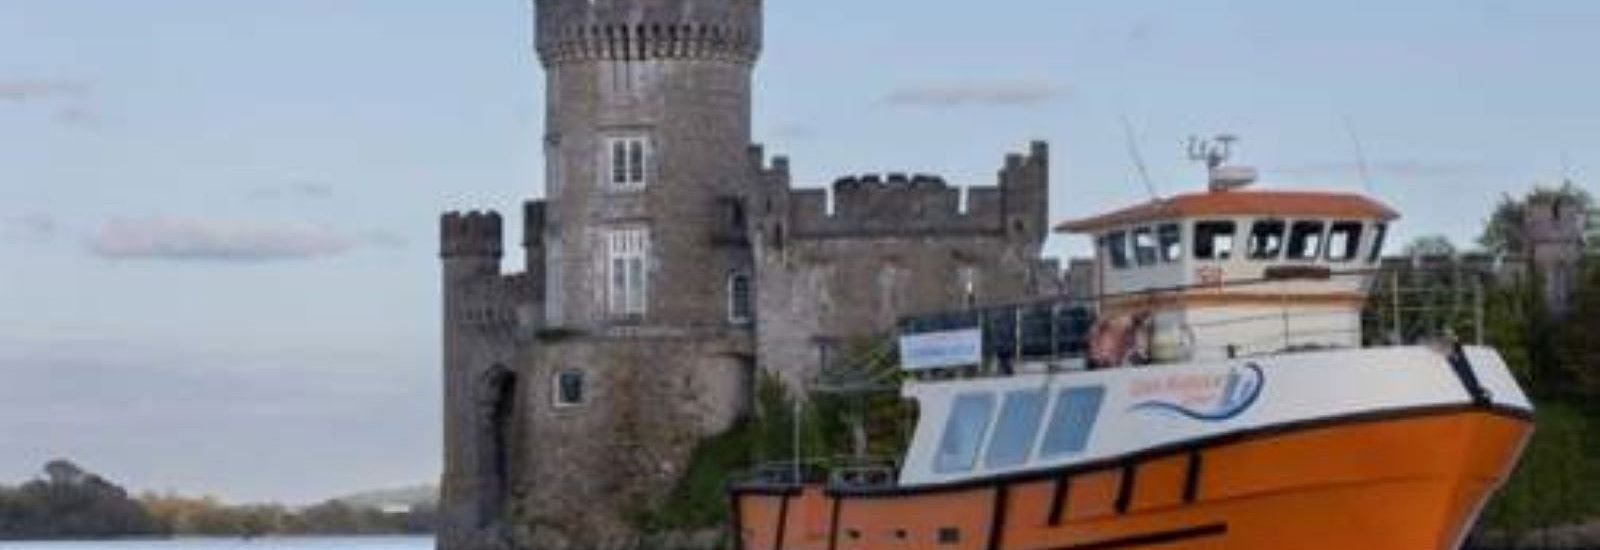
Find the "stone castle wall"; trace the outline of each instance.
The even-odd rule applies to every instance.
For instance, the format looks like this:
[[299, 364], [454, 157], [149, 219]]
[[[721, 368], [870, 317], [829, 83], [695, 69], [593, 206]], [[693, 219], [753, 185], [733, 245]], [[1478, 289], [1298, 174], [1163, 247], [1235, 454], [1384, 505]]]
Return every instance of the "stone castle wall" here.
[[[439, 545], [442, 550], [631, 548], [639, 546], [638, 513], [660, 504], [683, 472], [696, 443], [731, 426], [747, 409], [758, 368], [777, 372], [801, 385], [833, 343], [886, 333], [900, 315], [959, 306], [967, 301], [1011, 301], [1051, 285], [1055, 269], [1039, 261], [1048, 189], [1048, 149], [1042, 142], [1007, 158], [995, 185], [961, 189], [932, 176], [843, 177], [827, 192], [791, 187], [787, 160], [750, 146], [751, 71], [761, 46], [760, 0], [536, 0], [537, 50], [546, 70], [545, 200], [526, 203], [521, 226], [527, 262], [520, 273], [501, 274], [503, 223], [496, 212], [449, 213], [440, 219], [444, 301], [445, 460]], [[617, 315], [608, 306], [605, 236], [610, 229], [648, 227], [648, 302], [643, 315]], [[650, 147], [647, 185], [629, 190], [606, 185], [605, 144], [617, 135], [644, 136]], [[744, 275], [753, 283], [754, 319], [729, 317], [732, 276]], [[558, 404], [555, 385], [564, 372], [582, 378], [582, 403]]]

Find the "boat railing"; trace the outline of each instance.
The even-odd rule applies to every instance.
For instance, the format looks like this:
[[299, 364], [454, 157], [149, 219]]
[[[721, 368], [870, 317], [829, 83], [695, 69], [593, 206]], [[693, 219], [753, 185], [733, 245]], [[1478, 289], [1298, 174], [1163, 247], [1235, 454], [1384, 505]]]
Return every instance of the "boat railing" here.
[[[1168, 286], [1086, 297], [1048, 296], [1032, 300], [903, 317], [898, 326], [900, 336], [950, 331], [975, 330], [981, 335], [981, 361], [977, 364], [929, 374], [936, 377], [973, 371], [1011, 373], [1018, 364], [1035, 363], [1072, 368], [1085, 366], [1094, 327], [1106, 302], [1159, 304], [1165, 298], [1195, 291], [1250, 290], [1253, 295], [1279, 293], [1284, 297], [1277, 312], [1248, 314], [1188, 323], [1176, 327], [1191, 344], [1195, 330], [1231, 325], [1281, 323], [1279, 328], [1265, 330], [1259, 338], [1238, 343], [1253, 349], [1270, 348], [1282, 352], [1326, 348], [1305, 341], [1316, 337], [1356, 342], [1366, 345], [1393, 345], [1417, 343], [1445, 335], [1479, 343], [1483, 341], [1484, 277], [1455, 277], [1452, 285], [1428, 284], [1427, 268], [1415, 269], [1402, 276], [1390, 270], [1368, 269], [1336, 271], [1318, 267], [1284, 266], [1291, 269], [1269, 269], [1263, 277], [1206, 284]], [[1296, 291], [1283, 283], [1302, 281], [1354, 280], [1368, 296], [1358, 325], [1347, 330], [1303, 322], [1346, 313], [1294, 307]]]
[[897, 481], [900, 466], [895, 459], [880, 457], [836, 457], [793, 460], [777, 460], [762, 463], [748, 470], [733, 481], [736, 486], [779, 489], [810, 485], [837, 488], [867, 488], [893, 486]]

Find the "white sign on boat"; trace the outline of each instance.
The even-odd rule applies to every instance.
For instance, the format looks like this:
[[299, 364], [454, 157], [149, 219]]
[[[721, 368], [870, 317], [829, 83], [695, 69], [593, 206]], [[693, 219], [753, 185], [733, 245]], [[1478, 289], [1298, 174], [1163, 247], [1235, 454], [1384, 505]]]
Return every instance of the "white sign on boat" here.
[[982, 357], [982, 334], [980, 329], [973, 328], [904, 335], [899, 338], [899, 347], [901, 362], [905, 370], [920, 370], [980, 364]]

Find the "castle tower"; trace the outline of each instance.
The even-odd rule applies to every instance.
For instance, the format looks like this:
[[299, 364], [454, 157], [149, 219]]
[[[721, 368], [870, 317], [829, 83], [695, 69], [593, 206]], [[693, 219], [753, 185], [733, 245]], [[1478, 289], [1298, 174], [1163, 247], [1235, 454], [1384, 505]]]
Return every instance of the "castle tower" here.
[[584, 330], [620, 325], [668, 326], [686, 328], [726, 325], [727, 275], [740, 267], [740, 251], [712, 243], [723, 217], [721, 198], [739, 195], [748, 178], [747, 149], [750, 139], [752, 70], [761, 46], [761, 0], [537, 0], [537, 50], [547, 76], [546, 150], [548, 211], [544, 229], [548, 264], [546, 318], [550, 326]]
[[1569, 311], [1572, 296], [1576, 288], [1584, 252], [1584, 232], [1586, 224], [1586, 214], [1580, 204], [1575, 201], [1558, 198], [1553, 200], [1529, 201], [1524, 212], [1523, 228], [1529, 260], [1536, 276], [1541, 277], [1547, 313], [1556, 317], [1562, 317]]

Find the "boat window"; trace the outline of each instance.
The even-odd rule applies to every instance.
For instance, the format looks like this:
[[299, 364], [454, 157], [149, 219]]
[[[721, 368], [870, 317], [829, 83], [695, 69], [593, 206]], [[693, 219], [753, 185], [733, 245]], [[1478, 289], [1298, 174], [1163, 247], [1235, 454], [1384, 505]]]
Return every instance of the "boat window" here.
[[1283, 220], [1268, 219], [1255, 222], [1250, 235], [1249, 248], [1249, 257], [1254, 260], [1273, 260], [1278, 259], [1282, 250], [1286, 225]]
[[1387, 231], [1387, 223], [1377, 223], [1374, 228], [1374, 235], [1372, 245], [1369, 253], [1368, 262], [1377, 262], [1381, 256]]
[[1357, 257], [1360, 245], [1363, 226], [1360, 222], [1352, 221], [1340, 221], [1332, 224], [1328, 235], [1327, 258], [1332, 261], [1341, 262], [1349, 261]]
[[1206, 260], [1226, 260], [1230, 258], [1234, 245], [1236, 230], [1236, 224], [1232, 221], [1203, 221], [1195, 223], [1195, 258]]
[[1183, 251], [1181, 239], [1181, 227], [1176, 223], [1160, 225], [1157, 232], [1162, 262], [1174, 262], [1181, 259]]
[[1106, 243], [1107, 251], [1113, 267], [1121, 269], [1129, 267], [1129, 260], [1127, 250], [1127, 234], [1122, 231], [1117, 231], [1109, 234], [1106, 239]]
[[990, 393], [970, 393], [957, 396], [953, 404], [935, 459], [934, 469], [936, 473], [950, 473], [970, 471], [974, 467], [980, 445], [987, 430], [994, 399]]
[[1318, 220], [1301, 220], [1293, 223], [1288, 244], [1288, 258], [1294, 260], [1313, 260], [1321, 256], [1324, 237], [1325, 222]]
[[1043, 388], [1011, 391], [1005, 395], [984, 462], [990, 468], [1013, 466], [1026, 462], [1031, 452], [1034, 439], [1039, 427], [1047, 397]]
[[1068, 454], [1082, 452], [1086, 447], [1104, 397], [1105, 391], [1103, 385], [1062, 389], [1059, 393], [1041, 447], [1041, 455], [1048, 458]]
[[1137, 229], [1133, 233], [1133, 244], [1135, 255], [1135, 260], [1139, 266], [1147, 266], [1155, 264], [1157, 259], [1157, 248], [1154, 235], [1152, 229], [1148, 227], [1142, 227]]

